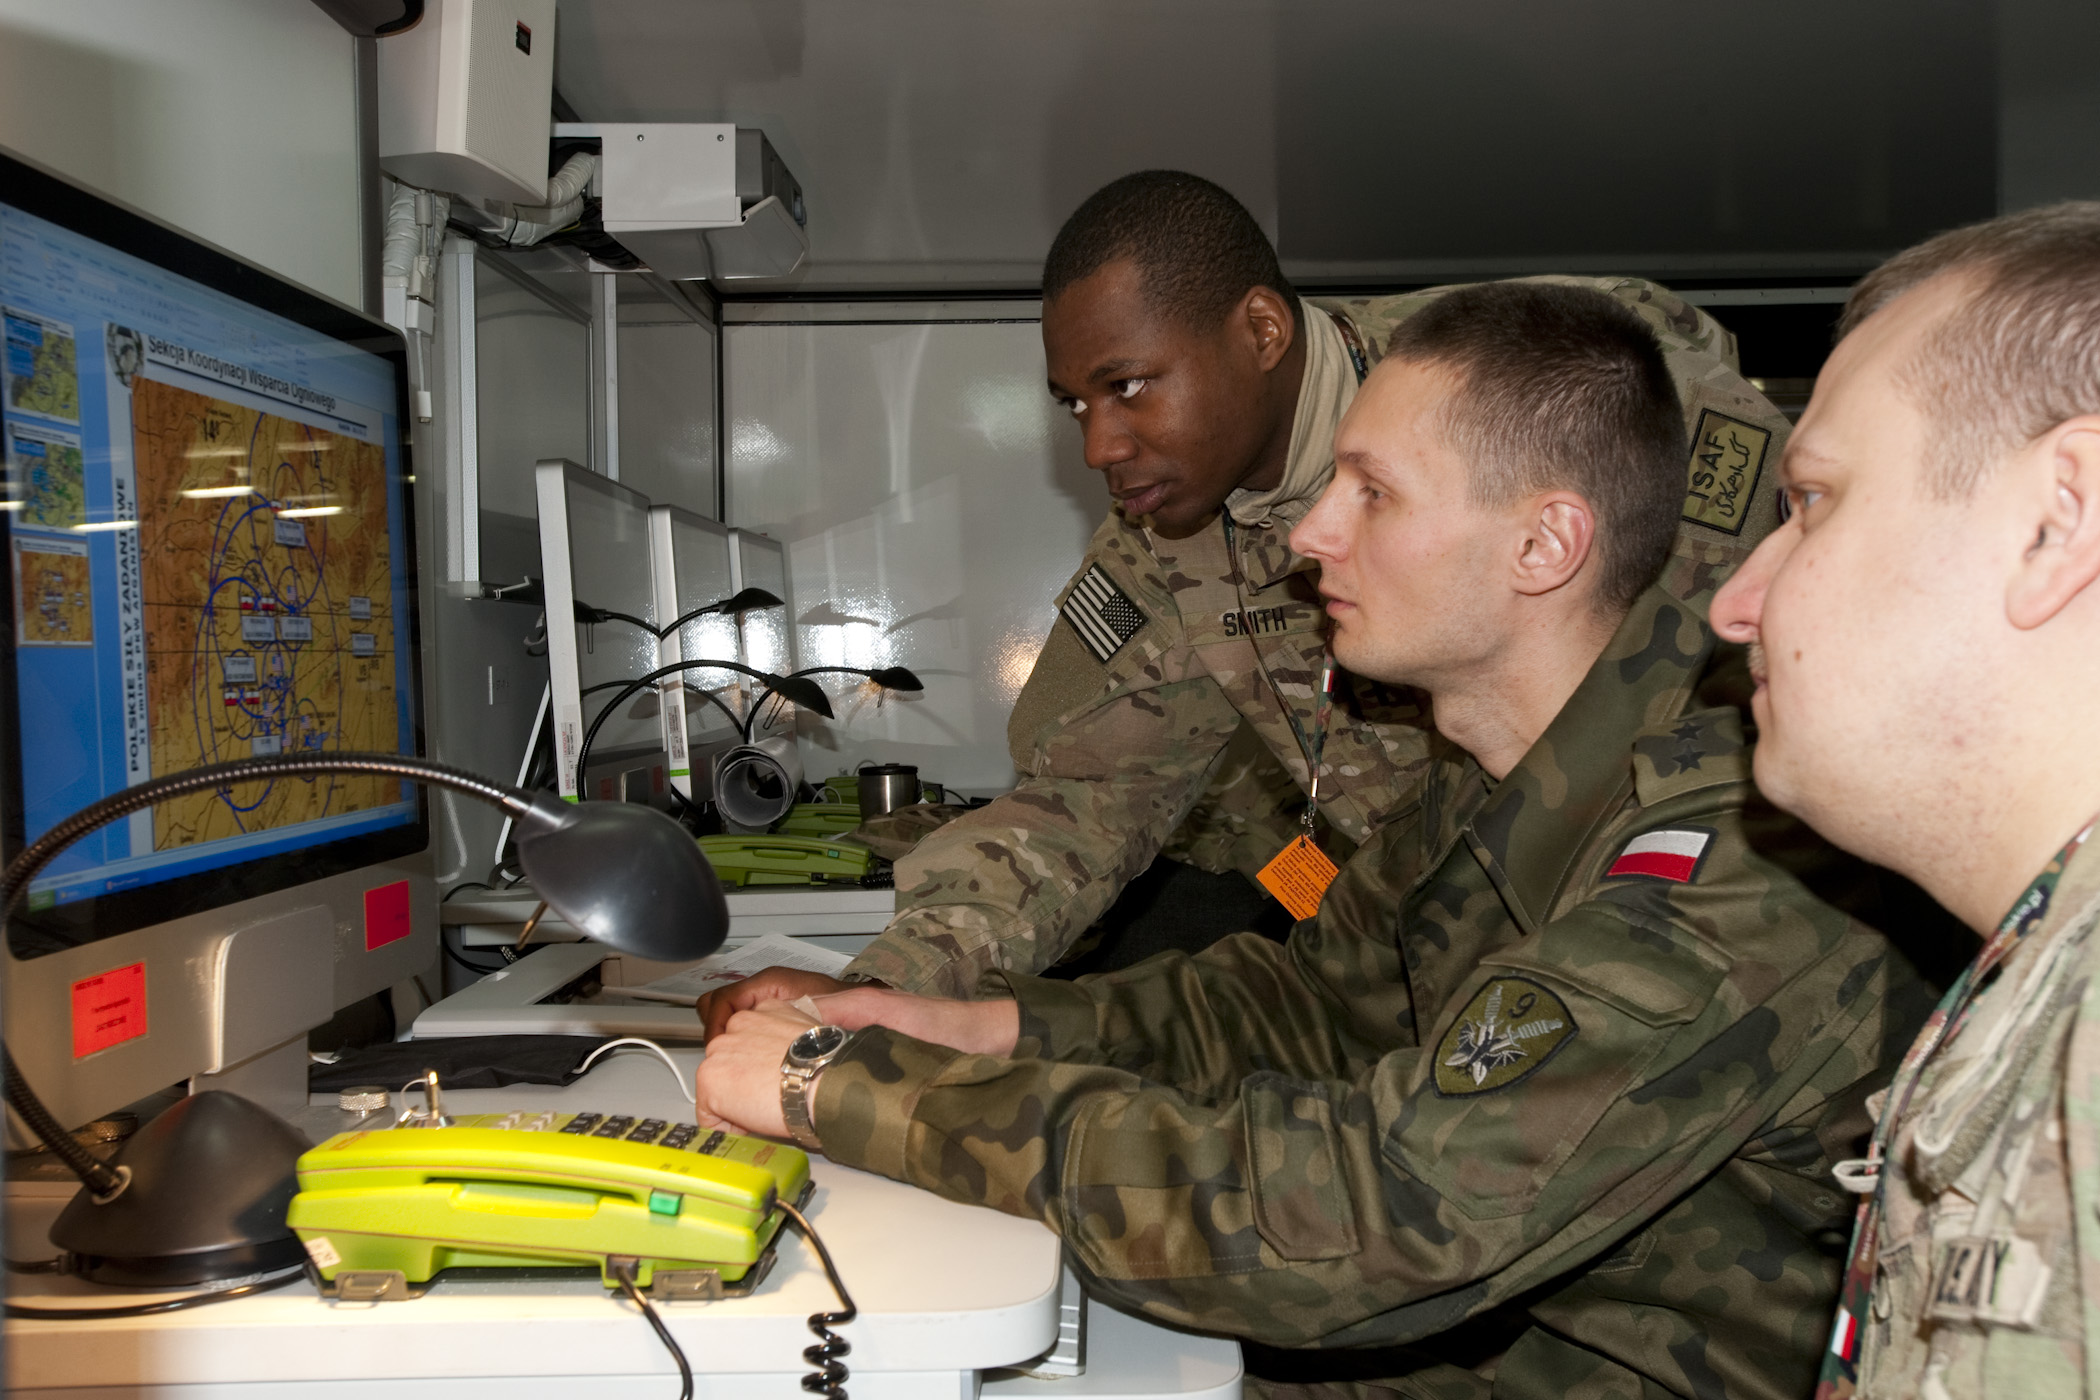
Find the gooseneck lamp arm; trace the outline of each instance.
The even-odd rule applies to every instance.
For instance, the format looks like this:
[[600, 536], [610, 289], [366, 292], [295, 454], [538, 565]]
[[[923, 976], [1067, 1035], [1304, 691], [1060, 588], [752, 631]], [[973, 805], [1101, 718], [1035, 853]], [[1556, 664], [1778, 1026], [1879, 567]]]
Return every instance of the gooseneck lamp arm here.
[[[731, 709], [718, 695], [686, 680], [683, 688], [712, 704], [726, 716], [734, 728], [741, 732], [744, 727], [744, 718]], [[579, 694], [579, 699], [596, 693], [625, 686], [630, 683], [621, 679], [584, 688]]]
[[[613, 947], [668, 961], [704, 957], [719, 947], [727, 933], [727, 906], [712, 868], [676, 823], [649, 809], [628, 804], [596, 804], [585, 810], [547, 794], [524, 792], [458, 768], [412, 757], [379, 753], [324, 752], [274, 755], [213, 765], [149, 780], [108, 796], [65, 818], [32, 842], [0, 874], [0, 915], [11, 915], [34, 877], [71, 844], [109, 823], [177, 796], [258, 781], [336, 773], [395, 777], [453, 789], [500, 807], [516, 824], [520, 863], [543, 899], [582, 932]], [[120, 1175], [81, 1148], [44, 1107], [0, 1044], [5, 1063], [7, 1102], [98, 1198], [109, 1198], [124, 1186]]]
[[783, 601], [765, 589], [754, 587], [748, 587], [724, 599], [693, 609], [660, 628], [654, 629], [659, 638], [667, 637], [688, 623], [703, 616], [718, 614], [739, 614], [746, 611], [766, 609], [783, 606]]
[[[762, 682], [768, 690], [803, 708], [811, 709], [826, 718], [834, 717], [828, 699], [813, 682], [796, 683], [799, 677], [782, 677], [731, 661], [702, 659], [672, 663], [655, 669], [627, 683], [611, 701], [599, 711], [587, 729], [577, 757], [576, 771], [580, 779], [585, 770], [595, 736], [614, 712], [632, 696], [663, 678], [683, 671], [699, 669], [723, 669], [746, 675]], [[743, 738], [749, 739], [749, 716], [743, 720]]]

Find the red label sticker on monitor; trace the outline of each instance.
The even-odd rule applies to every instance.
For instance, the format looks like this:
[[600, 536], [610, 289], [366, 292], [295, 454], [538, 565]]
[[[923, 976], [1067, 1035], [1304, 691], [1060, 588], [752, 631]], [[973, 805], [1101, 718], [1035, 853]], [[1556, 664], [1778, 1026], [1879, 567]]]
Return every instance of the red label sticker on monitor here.
[[77, 981], [71, 987], [73, 1057], [79, 1059], [147, 1034], [145, 964], [140, 962]]
[[406, 937], [411, 933], [411, 913], [409, 881], [404, 880], [368, 890], [365, 895], [365, 948], [369, 953]]

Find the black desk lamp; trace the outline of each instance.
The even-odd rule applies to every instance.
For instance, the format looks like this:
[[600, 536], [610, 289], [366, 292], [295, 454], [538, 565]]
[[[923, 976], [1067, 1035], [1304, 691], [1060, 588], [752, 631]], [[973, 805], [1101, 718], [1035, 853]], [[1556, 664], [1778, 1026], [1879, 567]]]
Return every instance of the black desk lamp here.
[[755, 586], [747, 587], [728, 597], [689, 611], [661, 628], [655, 629], [659, 638], [670, 635], [688, 622], [703, 616], [717, 614], [734, 614], [783, 606], [783, 601], [767, 590]]
[[[51, 1240], [70, 1256], [67, 1271], [94, 1281], [168, 1288], [243, 1279], [282, 1271], [302, 1262], [302, 1248], [284, 1222], [295, 1187], [294, 1163], [308, 1145], [290, 1125], [247, 1099], [221, 1090], [191, 1095], [150, 1121], [105, 1164], [79, 1145], [38, 1099], [8, 1057], [6, 1065], [6, 1102], [85, 1185], [52, 1226]], [[520, 866], [546, 905], [592, 939], [621, 951], [656, 960], [693, 960], [714, 952], [725, 939], [730, 916], [716, 875], [690, 836], [668, 817], [644, 806], [618, 803], [575, 804], [516, 789], [446, 765], [394, 754], [326, 752], [275, 755], [200, 768], [134, 785], [73, 814], [36, 839], [0, 875], [0, 910], [11, 911], [35, 875], [73, 842], [113, 821], [175, 796], [272, 778], [342, 772], [397, 777], [447, 787], [501, 807], [514, 821]]]
[[[806, 668], [790, 673], [782, 682], [796, 682], [815, 687], [804, 678], [816, 675], [835, 674], [850, 674], [864, 677], [878, 691], [878, 706], [881, 693], [893, 690], [901, 692], [923, 692], [923, 682], [908, 668], [898, 665], [871, 669], [851, 666], [823, 666]], [[741, 736], [748, 744], [757, 715], [757, 706], [748, 714], [741, 727]], [[818, 710], [827, 718], [834, 717], [829, 707]], [[775, 692], [789, 698], [779, 687], [774, 687]]]
[[[834, 715], [829, 700], [815, 683], [797, 676], [780, 676], [733, 661], [714, 659], [695, 659], [667, 664], [625, 683], [617, 695], [600, 710], [587, 728], [578, 752], [576, 771], [580, 779], [585, 770], [595, 737], [614, 712], [631, 697], [666, 677], [689, 670], [716, 669], [732, 671], [759, 680], [767, 693], [780, 696], [783, 701], [811, 710], [829, 719]], [[746, 738], [749, 731], [749, 716], [740, 721]], [[592, 689], [610, 688], [616, 682]]]
[[762, 588], [750, 587], [726, 598], [691, 610], [664, 626], [658, 627], [630, 614], [610, 609], [596, 607], [577, 599], [573, 605], [576, 622], [590, 624], [614, 620], [626, 622], [662, 639], [691, 621], [712, 614], [739, 614], [746, 611], [782, 606], [782, 600]]

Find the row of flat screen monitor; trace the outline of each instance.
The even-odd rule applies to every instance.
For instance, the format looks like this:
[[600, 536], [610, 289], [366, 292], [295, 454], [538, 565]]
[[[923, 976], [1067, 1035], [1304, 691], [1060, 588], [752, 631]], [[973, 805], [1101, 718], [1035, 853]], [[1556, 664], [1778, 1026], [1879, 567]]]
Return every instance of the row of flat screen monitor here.
[[[658, 690], [643, 691], [608, 718], [591, 748], [591, 772], [579, 772], [575, 765], [585, 733], [623, 684], [669, 664], [726, 660], [781, 675], [793, 669], [791, 597], [786, 557], [780, 542], [668, 505], [653, 505], [645, 495], [571, 462], [548, 461], [536, 467], [541, 557], [548, 610], [549, 709], [559, 787], [563, 796], [613, 797], [623, 757], [660, 758], [665, 781], [690, 798], [706, 773], [705, 756], [738, 738], [736, 719], [763, 698], [751, 681], [730, 669], [695, 664]], [[695, 618], [660, 637], [619, 618], [560, 630], [551, 620], [572, 613], [571, 603], [620, 614], [659, 629], [752, 586], [779, 597], [782, 606]]]
[[[0, 587], [0, 845], [9, 859], [71, 812], [148, 778], [257, 754], [337, 750], [425, 754], [406, 363], [400, 338], [384, 326], [18, 157], [0, 153], [0, 446], [4, 446]], [[64, 1121], [76, 1123], [195, 1074], [237, 1070], [259, 1045], [303, 1046], [303, 1027], [423, 969], [437, 950], [429, 793], [418, 783], [338, 776], [243, 785], [165, 802], [82, 838], [36, 878], [6, 919], [6, 1040], [15, 1060]], [[756, 584], [786, 597], [785, 562], [769, 540], [741, 548], [714, 522], [659, 507], [585, 472], [564, 484], [567, 584], [585, 601], [650, 619]], [[784, 609], [744, 626], [709, 618], [661, 644], [610, 624], [579, 630], [567, 704], [603, 701], [583, 688], [650, 670], [671, 647], [692, 655], [740, 642], [768, 670], [789, 665]], [[257, 974], [303, 967], [284, 996], [255, 995]], [[634, 744], [637, 727], [624, 718], [600, 739], [608, 753]], [[672, 569], [668, 591], [657, 590], [656, 558]], [[651, 555], [652, 527], [674, 548]]]

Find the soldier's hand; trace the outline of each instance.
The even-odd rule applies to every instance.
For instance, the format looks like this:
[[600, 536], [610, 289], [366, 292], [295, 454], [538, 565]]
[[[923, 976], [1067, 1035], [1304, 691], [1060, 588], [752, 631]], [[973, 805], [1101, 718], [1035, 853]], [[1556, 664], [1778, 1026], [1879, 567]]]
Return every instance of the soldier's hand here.
[[804, 995], [821, 996], [838, 992], [852, 985], [815, 972], [775, 967], [763, 970], [744, 980], [708, 993], [699, 999], [696, 1009], [703, 1022], [705, 1038], [710, 1042], [725, 1029], [730, 1018], [739, 1011], [753, 1010], [770, 1001], [792, 1001]]
[[781, 1068], [789, 1047], [812, 1024], [804, 1014], [776, 999], [754, 1010], [735, 1013], [719, 1036], [711, 1036], [696, 1078], [695, 1121], [703, 1128], [727, 1127], [737, 1131], [777, 1137], [787, 1136], [781, 1103]]
[[1017, 1003], [1007, 999], [964, 1001], [927, 997], [888, 989], [861, 987], [817, 999], [815, 1004], [826, 1022], [851, 1030], [879, 1024], [919, 1040], [975, 1054], [1011, 1056], [1018, 1039], [1019, 1020]]

